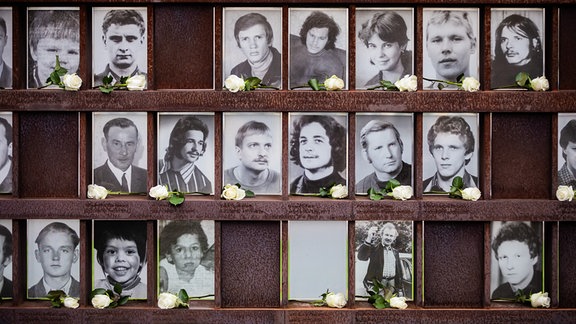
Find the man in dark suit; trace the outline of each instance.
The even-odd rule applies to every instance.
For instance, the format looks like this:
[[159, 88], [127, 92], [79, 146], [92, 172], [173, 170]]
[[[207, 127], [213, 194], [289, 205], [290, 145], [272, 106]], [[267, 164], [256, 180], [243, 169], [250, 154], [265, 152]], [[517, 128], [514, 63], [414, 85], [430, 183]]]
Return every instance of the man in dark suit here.
[[0, 117], [0, 193], [12, 193], [12, 159], [11, 161], [12, 153], [12, 127], [10, 123], [4, 118]]
[[1, 245], [0, 254], [0, 297], [4, 298], [7, 297], [12, 297], [13, 287], [12, 281], [4, 276], [4, 269], [11, 263], [12, 259], [12, 235], [9, 229], [2, 225], [0, 225], [0, 247]]
[[394, 224], [389, 222], [384, 224], [380, 232], [381, 241], [379, 242], [376, 234], [378, 227], [374, 226], [369, 229], [366, 239], [360, 246], [358, 250], [358, 259], [362, 261], [370, 260], [366, 274], [363, 283], [367, 291], [371, 291], [374, 285], [372, 281], [376, 280], [380, 281], [384, 287], [393, 288], [393, 293], [402, 298], [404, 294], [402, 287], [402, 273], [401, 262], [398, 250], [392, 247], [398, 235], [398, 232]]
[[132, 120], [123, 117], [113, 119], [107, 122], [103, 129], [104, 136], [102, 139], [102, 145], [104, 150], [108, 155], [108, 160], [102, 165], [94, 170], [94, 183], [104, 187], [110, 191], [137, 193], [147, 192], [147, 170], [132, 165], [139, 143], [138, 129]]
[[13, 75], [12, 68], [8, 66], [4, 60], [2, 59], [3, 55], [4, 49], [8, 41], [7, 28], [5, 20], [0, 16], [0, 88], [12, 88], [12, 81]]

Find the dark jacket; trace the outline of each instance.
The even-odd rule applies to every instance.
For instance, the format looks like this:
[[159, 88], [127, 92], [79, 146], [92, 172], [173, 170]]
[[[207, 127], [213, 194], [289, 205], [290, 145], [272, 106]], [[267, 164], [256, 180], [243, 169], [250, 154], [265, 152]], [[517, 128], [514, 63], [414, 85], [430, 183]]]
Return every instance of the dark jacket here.
[[[107, 162], [102, 165], [94, 170], [94, 183], [101, 186], [105, 187], [108, 191], [122, 191], [121, 184], [117, 179], [109, 168]], [[132, 165], [131, 186], [130, 184], [131, 192], [138, 193], [147, 192], [147, 170]]]

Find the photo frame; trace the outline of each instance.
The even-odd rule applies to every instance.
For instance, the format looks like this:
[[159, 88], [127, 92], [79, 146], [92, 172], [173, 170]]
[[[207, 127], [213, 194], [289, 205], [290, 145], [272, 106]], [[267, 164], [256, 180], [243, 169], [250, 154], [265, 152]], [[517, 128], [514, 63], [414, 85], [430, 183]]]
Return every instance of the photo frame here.
[[[452, 81], [457, 81], [458, 76], [473, 77], [479, 81], [479, 55], [482, 44], [481, 43], [479, 23], [480, 17], [478, 8], [423, 8], [423, 78]], [[438, 90], [438, 82], [423, 80], [423, 90]], [[455, 86], [443, 84], [446, 90], [458, 88]], [[453, 39], [458, 41], [447, 41]]]
[[[147, 193], [147, 112], [92, 112], [92, 175], [93, 183], [103, 186], [108, 190], [114, 192]], [[103, 132], [106, 125], [110, 126], [107, 137]], [[123, 185], [122, 177], [126, 177], [127, 190]]]
[[0, 112], [0, 194], [11, 194], [13, 187], [13, 164], [12, 162], [14, 146], [12, 138], [13, 136], [13, 116], [12, 112]]
[[[214, 174], [215, 138], [214, 113], [197, 112], [191, 113], [168, 113], [158, 113], [157, 151], [158, 155], [158, 184], [167, 185], [171, 191], [178, 191], [186, 193], [193, 193], [214, 194]], [[181, 143], [179, 137], [185, 138], [187, 143]]]
[[558, 142], [557, 155], [558, 185], [573, 186], [571, 187], [576, 188], [576, 177], [574, 176], [576, 169], [576, 139], [573, 134], [576, 134], [576, 113], [558, 113]]
[[347, 296], [348, 270], [347, 238], [348, 224], [344, 221], [288, 221], [288, 235], [290, 243], [288, 247], [288, 283], [288, 300], [303, 300], [307, 301], [318, 300], [318, 296], [326, 291], [327, 287], [334, 293], [340, 292]]
[[[414, 74], [414, 59], [415, 55], [414, 48], [414, 8], [356, 8], [356, 89], [366, 89], [380, 85], [380, 80], [386, 80], [393, 83], [405, 76]], [[400, 30], [406, 30], [402, 34]]]
[[[404, 297], [408, 300], [413, 300], [414, 292], [414, 262], [413, 221], [396, 221], [384, 220], [372, 221], [356, 220], [355, 225], [355, 278], [356, 296], [364, 296], [357, 299], [365, 301], [373, 287], [373, 277], [378, 280], [388, 289], [400, 297]], [[385, 267], [386, 260], [394, 260], [396, 266], [390, 267]]]
[[277, 195], [282, 194], [282, 113], [270, 112], [242, 113], [223, 113], [223, 180], [222, 184], [240, 184], [242, 188], [250, 190], [256, 194]]
[[147, 221], [105, 220], [93, 220], [92, 235], [92, 262], [93, 266], [92, 281], [92, 289], [101, 288], [114, 290], [114, 283], [119, 283], [122, 287], [122, 296], [131, 296], [130, 299], [147, 299], [147, 252], [146, 248], [147, 236]]
[[[293, 112], [289, 114], [289, 131], [290, 135], [288, 152], [290, 160], [289, 167], [289, 194], [310, 194], [314, 195], [319, 193], [320, 188], [325, 187], [327, 188], [334, 184], [340, 184], [347, 185], [348, 121], [348, 113], [314, 113]], [[307, 147], [303, 150], [300, 148], [304, 143]]]
[[[27, 56], [27, 87], [30, 89], [42, 87], [46, 86], [47, 81], [54, 70], [57, 55], [59, 58], [60, 66], [66, 69], [68, 74], [78, 73], [80, 64], [80, 11], [79, 7], [27, 7], [27, 33], [28, 37]], [[57, 87], [57, 84], [50, 87]]]
[[158, 292], [170, 292], [177, 295], [180, 289], [185, 289], [190, 297], [199, 298], [214, 299], [215, 281], [214, 265], [215, 237], [214, 220], [158, 220], [158, 274]]
[[13, 298], [13, 248], [14, 243], [12, 233], [13, 228], [11, 219], [0, 219], [0, 274], [3, 278], [3, 283], [0, 289], [0, 297], [3, 300]]
[[545, 20], [545, 8], [491, 8], [491, 88], [499, 88], [517, 84], [515, 78], [518, 73], [523, 72], [528, 73], [531, 78], [536, 78], [545, 75]]
[[[335, 75], [342, 79], [345, 85], [344, 89], [348, 89], [348, 9], [344, 8], [289, 8], [289, 89], [299, 87], [308, 88], [308, 81], [313, 78], [317, 79], [319, 83], [323, 83], [325, 79]], [[337, 37], [328, 37], [331, 31]]]
[[[282, 25], [282, 7], [224, 7], [223, 12], [223, 57], [222, 62], [224, 81], [232, 74], [245, 79], [249, 77], [258, 77], [264, 85], [282, 89], [282, 46], [283, 42]], [[259, 72], [262, 68], [266, 72]], [[252, 66], [257, 67], [255, 72]], [[260, 67], [265, 64], [266, 68]]]
[[0, 6], [0, 89], [11, 89], [13, 85], [13, 34], [13, 17], [12, 8]]
[[65, 219], [28, 219], [27, 224], [27, 299], [47, 299], [46, 295], [51, 290], [63, 290], [68, 296], [80, 298], [80, 266], [81, 262], [80, 245], [80, 221]]
[[379, 190], [384, 189], [389, 179], [399, 180], [400, 184], [413, 186], [414, 120], [412, 113], [356, 113], [355, 164], [356, 194], [366, 195], [370, 187]]
[[491, 221], [491, 252], [490, 273], [491, 287], [490, 292], [491, 300], [514, 302], [517, 291], [521, 290], [526, 295], [543, 291], [544, 273], [543, 260], [544, 256], [543, 241], [544, 237], [543, 222], [537, 222]]
[[92, 7], [92, 14], [92, 87], [103, 85], [103, 77], [112, 76], [114, 83], [122, 77], [129, 77], [139, 74], [147, 77], [148, 71], [148, 15], [146, 7]]
[[[423, 113], [422, 138], [429, 142], [422, 144], [423, 182], [423, 190], [425, 194], [435, 194], [448, 193], [454, 177], [461, 176], [464, 182], [464, 188], [471, 187], [479, 187], [479, 153], [481, 149], [479, 145], [479, 115], [475, 113]], [[446, 131], [451, 128], [460, 129], [460, 134]], [[437, 145], [437, 151], [433, 149]], [[435, 140], [430, 142], [431, 137]]]

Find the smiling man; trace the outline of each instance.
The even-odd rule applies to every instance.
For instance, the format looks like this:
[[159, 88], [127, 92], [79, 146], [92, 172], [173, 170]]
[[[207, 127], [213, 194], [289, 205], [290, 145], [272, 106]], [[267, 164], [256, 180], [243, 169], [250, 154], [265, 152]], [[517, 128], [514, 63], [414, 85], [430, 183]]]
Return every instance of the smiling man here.
[[138, 65], [138, 56], [143, 54], [143, 50], [145, 56], [146, 44], [145, 39], [146, 25], [141, 13], [136, 10], [126, 9], [120, 10], [111, 10], [105, 14], [102, 26], [103, 35], [102, 39], [108, 54], [109, 61], [104, 71], [98, 74], [94, 75], [94, 86], [103, 84], [103, 78], [109, 76], [113, 77], [113, 83], [120, 80], [121, 77], [130, 77], [138, 74], [142, 75], [146, 75], [145, 66], [143, 72]]
[[475, 142], [473, 133], [468, 123], [461, 116], [440, 116], [429, 130], [427, 138], [430, 152], [435, 162], [437, 172], [431, 177], [425, 180], [423, 184], [424, 192], [449, 192], [453, 180], [457, 175], [463, 178], [465, 188], [470, 187], [477, 187], [478, 182], [478, 178], [472, 175], [466, 170], [466, 166], [471, 160], [475, 147]]
[[160, 185], [167, 185], [170, 191], [191, 192], [212, 193], [212, 186], [211, 182], [195, 164], [200, 157], [205, 153], [207, 145], [207, 139], [209, 131], [208, 126], [202, 121], [196, 117], [192, 116], [187, 116], [178, 120], [170, 134], [169, 144], [160, 168], [159, 181]]
[[71, 270], [72, 264], [77, 262], [79, 258], [79, 252], [78, 248], [79, 238], [76, 232], [67, 225], [61, 222], [54, 222], [49, 224], [41, 230], [35, 242], [38, 246], [34, 252], [36, 260], [41, 265], [43, 272], [43, 276], [40, 281], [28, 289], [28, 298], [45, 298], [48, 292], [52, 290], [62, 290], [69, 296], [76, 297], [80, 297], [80, 286], [78, 281], [71, 276]]
[[240, 127], [237, 132], [235, 140], [235, 148], [237, 159], [241, 162], [238, 166], [225, 170], [224, 175], [224, 184], [234, 184], [239, 183], [242, 188], [248, 189], [256, 193], [281, 193], [281, 175], [276, 171], [269, 168], [269, 161], [272, 152], [273, 140], [269, 127], [264, 123], [256, 121], [249, 121]]
[[262, 83], [269, 86], [280, 87], [281, 83], [281, 55], [277, 49], [272, 46], [273, 38], [273, 31], [271, 26], [264, 15], [257, 13], [250, 13], [241, 17], [236, 21], [234, 29], [234, 34], [237, 44], [247, 59], [247, 60], [237, 65], [231, 70], [231, 74], [244, 78], [253, 77], [257, 77], [262, 80]]

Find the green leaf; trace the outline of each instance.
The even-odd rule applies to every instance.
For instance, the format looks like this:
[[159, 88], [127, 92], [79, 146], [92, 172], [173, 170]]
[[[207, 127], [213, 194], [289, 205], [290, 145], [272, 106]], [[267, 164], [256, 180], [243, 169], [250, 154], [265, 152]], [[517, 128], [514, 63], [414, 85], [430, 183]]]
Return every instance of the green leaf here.
[[248, 91], [256, 89], [260, 84], [262, 80], [256, 77], [250, 77], [246, 79], [245, 80], [245, 90]]
[[99, 295], [107, 295], [107, 290], [103, 288], [99, 288], [95, 289], [91, 292], [90, 296], [91, 300], [94, 296]]
[[386, 192], [392, 192], [394, 188], [400, 186], [400, 182], [398, 180], [394, 179], [390, 179], [387, 183], [385, 188], [386, 190]]
[[185, 289], [180, 289], [178, 296], [178, 297], [182, 302], [187, 303], [189, 299], [189, 297]]
[[440, 91], [441, 90], [446, 87], [445, 86], [443, 83], [438, 83], [437, 87]]
[[452, 182], [452, 187], [454, 187], [458, 189], [463, 189], [464, 185], [464, 183], [462, 177], [458, 176], [454, 178]]
[[181, 192], [173, 192], [169, 199], [169, 201], [172, 205], [176, 206], [181, 204], [185, 201], [185, 197], [183, 193]]
[[317, 79], [310, 79], [308, 82], [308, 83], [313, 90], [318, 91], [320, 90], [319, 84]]
[[462, 83], [464, 78], [465, 78], [465, 76], [463, 73], [461, 74], [456, 78], [457, 82]]
[[255, 196], [255, 195], [253, 191], [249, 190], [245, 190], [245, 197], [250, 198], [256, 197]]
[[121, 79], [117, 82], [120, 84], [126, 85], [124, 84], [126, 84], [128, 79], [129, 79], [129, 76], [124, 76], [119, 78]]
[[375, 300], [373, 304], [373, 306], [377, 309], [383, 309], [389, 307], [389, 303], [385, 300], [383, 296], [379, 295], [378, 295]]
[[109, 86], [99, 86], [99, 90], [103, 93], [107, 94], [111, 93], [114, 89], [113, 87]]
[[120, 306], [121, 306], [127, 303], [130, 297], [131, 296], [122, 296], [118, 301], [117, 303], [119, 307]]
[[122, 291], [122, 286], [118, 283], [117, 282], [114, 286], [114, 292], [118, 294], [119, 295], [121, 295]]
[[515, 79], [516, 83], [517, 84], [522, 87], [526, 87], [529, 82], [530, 77], [529, 76], [526, 72], [521, 72], [517, 74]]
[[61, 290], [50, 290], [46, 296], [47, 298], [52, 299], [58, 298], [66, 296], [65, 292]]
[[110, 75], [103, 77], [103, 84], [104, 86], [108, 86], [112, 84], [113, 80], [113, 77]]

